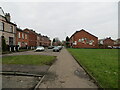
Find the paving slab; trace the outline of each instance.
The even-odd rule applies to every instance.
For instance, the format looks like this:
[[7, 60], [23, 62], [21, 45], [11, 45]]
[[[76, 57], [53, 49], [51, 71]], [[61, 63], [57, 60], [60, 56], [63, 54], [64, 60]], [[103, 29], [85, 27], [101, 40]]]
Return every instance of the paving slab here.
[[50, 66], [48, 65], [37, 66], [31, 65], [24, 65], [10, 64], [3, 64], [2, 67], [2, 71], [5, 72], [21, 72], [33, 74], [38, 74], [42, 75], [46, 74], [46, 73], [48, 70]]
[[20, 89], [21, 88], [25, 88], [25, 90], [33, 89], [37, 84], [41, 78], [36, 77], [24, 76], [15, 76], [11, 75], [13, 76], [9, 75], [2, 75], [2, 88], [10, 88], [15, 89], [16, 88]]

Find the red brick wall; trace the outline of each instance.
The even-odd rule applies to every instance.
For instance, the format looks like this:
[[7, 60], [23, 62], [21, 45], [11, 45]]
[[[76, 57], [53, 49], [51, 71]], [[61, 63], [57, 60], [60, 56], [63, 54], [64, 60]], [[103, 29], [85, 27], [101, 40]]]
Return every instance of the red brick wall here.
[[[71, 41], [75, 42], [76, 40], [77, 44], [75, 45], [70, 44], [74, 47], [72, 48], [98, 48], [98, 38], [94, 36], [83, 30], [80, 31], [76, 33], [71, 37], [70, 42], [73, 42]], [[87, 42], [86, 44], [86, 41], [90, 41], [90, 40], [94, 40], [93, 44], [91, 45], [90, 46]], [[88, 40], [84, 40], [83, 42], [79, 42], [78, 40], [83, 38], [87, 38]], [[72, 41], [72, 39], [73, 39], [73, 40]]]
[[28, 43], [29, 41], [28, 46], [35, 47], [37, 46], [37, 34], [34, 32], [28, 29], [23, 30], [26, 32], [28, 32]]
[[113, 46], [114, 44], [114, 40], [110, 39], [112, 38], [108, 38], [103, 41], [103, 45], [108, 46]]
[[[26, 42], [28, 46], [28, 34], [22, 31], [20, 31], [16, 30], [16, 45], [19, 45], [19, 41], [20, 43], [20, 47], [26, 47]], [[24, 34], [24, 38], [23, 39], [22, 34]], [[19, 34], [20, 32], [20, 36], [19, 38]], [[27, 39], [26, 37], [27, 34]]]
[[51, 45], [51, 41], [48, 37], [44, 36], [42, 36], [42, 43], [41, 41], [42, 45], [42, 46], [46, 46], [47, 47]]

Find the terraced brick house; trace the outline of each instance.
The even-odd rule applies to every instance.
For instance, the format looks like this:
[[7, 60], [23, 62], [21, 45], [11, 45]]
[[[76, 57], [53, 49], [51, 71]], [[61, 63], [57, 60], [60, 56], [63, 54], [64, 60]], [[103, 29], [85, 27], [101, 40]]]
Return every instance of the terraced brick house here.
[[83, 30], [77, 31], [70, 37], [70, 46], [73, 48], [98, 48], [98, 37], [97, 37], [82, 29]]
[[50, 41], [49, 37], [45, 36], [42, 36], [42, 46], [43, 46], [47, 47], [51, 45], [51, 39]]
[[43, 41], [42, 40], [42, 35], [41, 34], [37, 34], [37, 46], [42, 46]]
[[27, 37], [28, 41], [28, 47], [33, 48], [35, 48], [37, 45], [37, 36], [36, 32], [31, 29], [25, 28], [27, 29], [22, 30], [27, 33], [28, 33], [28, 39]]
[[22, 29], [18, 28], [17, 27], [16, 34], [16, 45], [19, 45], [20, 48], [27, 48], [29, 42], [28, 41], [28, 33], [23, 31]]
[[15, 43], [16, 39], [15, 41], [16, 37], [15, 39], [16, 35], [16, 27], [17, 25], [11, 22], [11, 17], [9, 13], [4, 13], [3, 9], [0, 7], [0, 34], [1, 36], [0, 37], [5, 38], [5, 41], [7, 45], [11, 46], [12, 45], [16, 45], [16, 41]]

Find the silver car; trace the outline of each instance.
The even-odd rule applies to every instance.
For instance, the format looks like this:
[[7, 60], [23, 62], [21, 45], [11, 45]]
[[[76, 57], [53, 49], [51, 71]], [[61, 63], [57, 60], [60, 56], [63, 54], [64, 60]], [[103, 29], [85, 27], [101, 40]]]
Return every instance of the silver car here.
[[36, 51], [44, 51], [46, 49], [42, 46], [38, 46], [36, 49]]

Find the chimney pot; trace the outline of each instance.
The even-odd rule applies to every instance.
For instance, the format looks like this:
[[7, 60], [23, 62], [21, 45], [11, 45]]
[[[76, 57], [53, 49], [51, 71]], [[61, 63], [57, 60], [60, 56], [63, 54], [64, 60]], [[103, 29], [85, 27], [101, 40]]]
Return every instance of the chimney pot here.
[[10, 14], [11, 13], [6, 13], [5, 16], [8, 22], [9, 20], [9, 23], [11, 19]]

